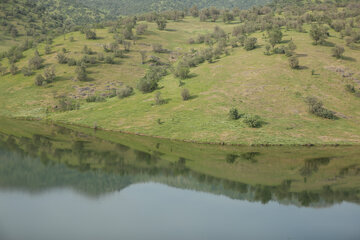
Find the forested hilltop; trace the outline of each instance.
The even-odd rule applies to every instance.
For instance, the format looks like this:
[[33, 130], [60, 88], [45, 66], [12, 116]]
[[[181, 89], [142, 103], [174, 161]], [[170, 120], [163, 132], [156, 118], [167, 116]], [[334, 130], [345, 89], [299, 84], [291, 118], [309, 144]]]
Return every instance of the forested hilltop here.
[[253, 6], [258, 5], [262, 5], [270, 2], [270, 0], [77, 0], [77, 1], [86, 5], [94, 8], [99, 9], [107, 13], [109, 17], [113, 16], [126, 15], [133, 15], [141, 13], [152, 12], [150, 11], [158, 12], [170, 10], [185, 10], [190, 8], [195, 5], [200, 9], [201, 9], [213, 6], [219, 9], [230, 9], [236, 7], [242, 9], [247, 9]]
[[[18, 35], [14, 34], [13, 39], [17, 44], [8, 41], [8, 46], [1, 45], [3, 50], [0, 54], [0, 115], [21, 117], [32, 117], [93, 127], [189, 141], [243, 144], [360, 144], [360, 134], [360, 2], [355, 0], [331, 1], [278, 1], [266, 5], [252, 7], [248, 9], [219, 9], [215, 7], [201, 8], [195, 5], [186, 10], [169, 10], [162, 12], [150, 12], [133, 16], [121, 16], [111, 21], [103, 14], [84, 23], [74, 21], [69, 14], [59, 25], [48, 20], [49, 14], [38, 14], [33, 23], [41, 27], [32, 34], [28, 34], [30, 21], [27, 14], [12, 15], [19, 3], [31, 4], [27, 1], [2, 4], [2, 12], [10, 17], [3, 19], [2, 31], [12, 30], [14, 26], [26, 25]], [[74, 15], [82, 16], [77, 7]], [[83, 6], [76, 2], [74, 6]]]
[[0, 51], [20, 42], [21, 40], [30, 39], [41, 42], [54, 35], [58, 35], [64, 33], [74, 30], [76, 26], [81, 25], [98, 22], [104, 19], [105, 15], [99, 11], [90, 8], [77, 2], [69, 0], [43, 0], [39, 1], [31, 0], [0, 0]]

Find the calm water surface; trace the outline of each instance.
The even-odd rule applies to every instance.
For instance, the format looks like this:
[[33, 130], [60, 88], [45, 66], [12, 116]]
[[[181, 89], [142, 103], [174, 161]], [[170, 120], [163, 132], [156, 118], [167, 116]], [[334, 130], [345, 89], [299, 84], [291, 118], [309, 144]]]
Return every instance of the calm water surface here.
[[72, 130], [56, 126], [46, 126], [42, 124], [5, 120], [0, 121], [0, 240], [10, 240], [77, 239], [81, 240], [116, 239], [295, 239], [360, 239], [360, 147], [284, 148], [256, 148], [208, 146], [178, 143], [139, 137], [79, 129]]

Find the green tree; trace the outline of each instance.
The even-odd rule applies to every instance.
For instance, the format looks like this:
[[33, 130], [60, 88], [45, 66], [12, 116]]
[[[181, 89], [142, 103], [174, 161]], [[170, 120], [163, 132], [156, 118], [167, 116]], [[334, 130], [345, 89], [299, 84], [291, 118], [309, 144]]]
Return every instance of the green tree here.
[[345, 49], [341, 46], [336, 45], [333, 49], [332, 47], [332, 53], [334, 57], [338, 58], [338, 59], [343, 57], [343, 53], [345, 52]]
[[278, 27], [272, 29], [267, 31], [267, 35], [269, 43], [272, 45], [273, 48], [276, 44], [282, 43], [281, 42], [283, 35], [280, 28]]
[[311, 38], [315, 41], [314, 44], [317, 45], [318, 43], [322, 44], [328, 36], [328, 31], [326, 27], [322, 25], [316, 24], [312, 24], [311, 28], [310, 33]]

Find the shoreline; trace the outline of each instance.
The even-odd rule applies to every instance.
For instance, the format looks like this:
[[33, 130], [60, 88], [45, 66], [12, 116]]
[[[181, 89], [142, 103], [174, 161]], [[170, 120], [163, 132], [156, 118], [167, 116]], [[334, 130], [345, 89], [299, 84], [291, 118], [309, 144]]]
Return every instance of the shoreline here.
[[99, 130], [101, 131], [108, 132], [117, 133], [135, 136], [140, 136], [152, 138], [157, 139], [188, 143], [207, 145], [232, 146], [247, 147], [282, 147], [280, 146], [287, 147], [291, 146], [294, 147], [335, 147], [356, 146], [360, 146], [360, 143], [349, 143], [345, 144], [337, 143], [329, 143], [317, 144], [313, 143], [295, 144], [270, 144], [266, 143], [262, 144], [247, 144], [224, 142], [207, 142], [192, 140], [181, 139], [177, 139], [166, 137], [150, 135], [145, 134], [141, 133], [131, 132], [120, 130], [107, 129], [100, 127], [96, 127], [96, 128], [85, 125], [78, 124], [59, 121], [55, 121], [50, 119], [46, 119], [34, 117], [16, 117], [0, 116], [4, 118], [20, 120], [27, 121], [35, 121], [44, 122], [66, 127], [66, 125], [84, 128], [88, 129], [92, 129], [95, 131]]

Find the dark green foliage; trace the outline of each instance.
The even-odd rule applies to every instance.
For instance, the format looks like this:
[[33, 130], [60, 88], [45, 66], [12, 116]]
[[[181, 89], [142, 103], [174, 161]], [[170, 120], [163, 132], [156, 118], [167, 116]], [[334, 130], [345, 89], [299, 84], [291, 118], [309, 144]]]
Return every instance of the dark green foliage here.
[[87, 95], [86, 102], [102, 102], [106, 101], [104, 97], [103, 96], [95, 95], [89, 95], [88, 97]]
[[239, 113], [237, 109], [233, 107], [233, 109], [232, 107], [229, 111], [229, 119], [234, 120], [240, 119], [239, 118]]
[[21, 70], [24, 76], [30, 76], [34, 74], [34, 72], [28, 67], [23, 67]]
[[89, 29], [85, 31], [86, 39], [88, 39], [95, 40], [97, 37], [96, 33], [93, 31]]
[[114, 64], [115, 63], [113, 57], [109, 56], [106, 56], [105, 59], [105, 63], [110, 64]]
[[117, 94], [118, 97], [121, 98], [125, 98], [131, 96], [133, 93], [133, 88], [129, 86], [125, 85], [127, 86], [124, 86], [118, 89]]
[[130, 51], [131, 43], [130, 41], [123, 41], [124, 50], [127, 52], [129, 52]]
[[259, 116], [258, 115], [254, 115], [246, 114], [244, 117], [243, 122], [247, 125], [252, 128], [260, 128], [262, 126], [263, 122]]
[[328, 37], [328, 31], [327, 27], [324, 26], [319, 24], [312, 24], [311, 28], [310, 33], [311, 38], [314, 40], [314, 44], [319, 44], [317, 43], [323, 44]]
[[145, 64], [146, 62], [147, 56], [147, 52], [145, 51], [140, 51], [141, 58], [142, 64]]
[[59, 52], [56, 57], [59, 64], [66, 64], [68, 62], [68, 58], [67, 57], [64, 53], [60, 52]]
[[297, 57], [293, 56], [288, 59], [289, 65], [292, 69], [298, 69], [299, 67], [299, 61]]
[[76, 77], [78, 81], [86, 81], [87, 79], [86, 65], [82, 64], [79, 66], [77, 66], [76, 71], [77, 77]]
[[12, 63], [10, 66], [10, 72], [12, 75], [16, 75], [18, 71], [18, 67], [14, 64], [16, 63]]
[[53, 66], [45, 68], [44, 73], [44, 80], [48, 83], [49, 83], [53, 82], [56, 76], [55, 72], [55, 68]]
[[251, 38], [246, 38], [244, 42], [244, 46], [245, 50], [247, 50], [248, 51], [256, 48], [257, 38], [253, 37], [249, 37]]
[[94, 53], [91, 48], [89, 48], [86, 44], [83, 48], [82, 53], [87, 54], [89, 55], [94, 54]]
[[161, 17], [159, 17], [156, 19], [156, 23], [159, 30], [164, 30], [166, 27], [167, 22], [165, 18]]
[[267, 35], [269, 43], [274, 47], [275, 45], [280, 43], [282, 39], [283, 34], [282, 33], [280, 28], [278, 27], [276, 27], [272, 29], [267, 31]]
[[346, 91], [350, 92], [351, 93], [355, 93], [356, 91], [354, 86], [349, 84], [348, 83], [345, 87]]
[[174, 75], [179, 78], [182, 79], [190, 78], [189, 77], [190, 71], [190, 67], [184, 62], [179, 62], [176, 67], [174, 71]]
[[337, 117], [335, 114], [335, 112], [329, 110], [323, 107], [323, 103], [321, 101], [314, 97], [307, 97], [304, 101], [308, 104], [309, 112], [319, 117], [325, 118], [328, 119], [337, 119]]
[[40, 74], [38, 74], [35, 78], [35, 85], [38, 86], [42, 86], [45, 81], [44, 77]]
[[54, 108], [54, 110], [61, 111], [70, 111], [79, 109], [80, 107], [79, 102], [78, 104], [75, 100], [65, 97], [61, 97], [58, 102], [58, 103]]
[[51, 52], [51, 46], [50, 45], [46, 45], [45, 48], [45, 54], [50, 54]]
[[166, 52], [166, 49], [163, 49], [162, 45], [157, 43], [156, 43], [152, 45], [153, 51], [157, 53], [161, 53]]
[[68, 66], [75, 66], [76, 64], [76, 60], [72, 58], [68, 58], [67, 61]]
[[138, 83], [137, 88], [144, 93], [148, 93], [154, 91], [158, 86], [158, 82], [161, 78], [162, 77], [166, 75], [167, 73], [166, 69], [165, 69], [161, 67], [151, 67], [147, 72], [144, 77], [140, 79]]
[[332, 56], [336, 57], [337, 58], [342, 58], [343, 54], [345, 51], [343, 47], [341, 46], [336, 45], [333, 49], [332, 47]]
[[182, 99], [185, 101], [189, 100], [191, 97], [190, 91], [188, 89], [184, 88], [183, 90], [182, 88], [181, 95]]
[[28, 63], [29, 67], [30, 68], [34, 70], [40, 69], [43, 65], [44, 59], [42, 59], [35, 51], [35, 56], [30, 59]]

